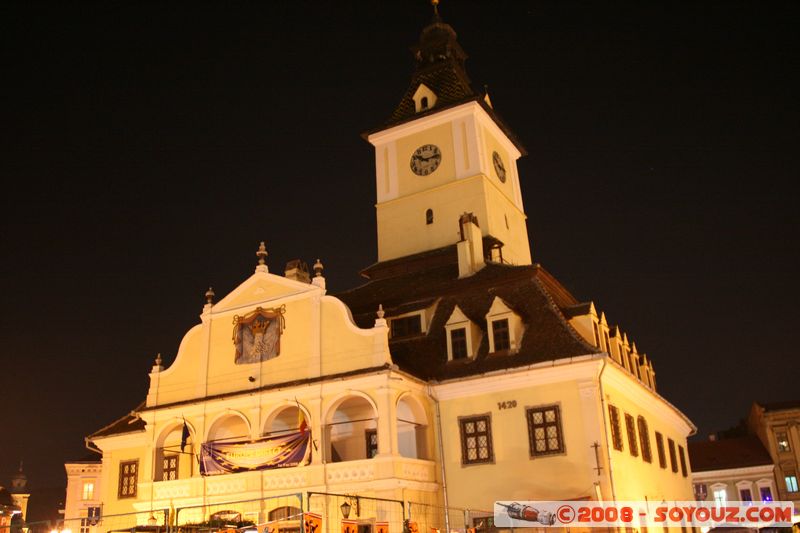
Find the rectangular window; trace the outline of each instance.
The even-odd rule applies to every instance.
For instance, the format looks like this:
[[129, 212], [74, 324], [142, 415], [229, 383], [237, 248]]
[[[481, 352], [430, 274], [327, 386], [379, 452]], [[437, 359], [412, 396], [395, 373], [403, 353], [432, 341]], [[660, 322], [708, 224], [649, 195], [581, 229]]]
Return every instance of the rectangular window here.
[[491, 429], [491, 420], [489, 415], [469, 417], [459, 419], [461, 437], [462, 457], [462, 464], [472, 464], [489, 463], [493, 462], [493, 455]]
[[[722, 489], [715, 489], [713, 493], [714, 495], [714, 501], [717, 507], [725, 506], [727, 501], [726, 491], [723, 487]], [[671, 440], [668, 442], [672, 442]]]
[[659, 461], [659, 467], [666, 469], [667, 465], [663, 437], [661, 433], [655, 431], [657, 450]]
[[82, 499], [85, 500], [92, 500], [94, 497], [94, 482], [83, 482]]
[[612, 442], [614, 449], [621, 451], [623, 450], [623, 442], [620, 423], [619, 411], [614, 405], [609, 405], [609, 413], [611, 430]]
[[136, 497], [137, 493], [138, 473], [138, 461], [139, 460], [120, 462], [119, 473], [118, 496], [120, 499], [125, 498], [131, 498]]
[[785, 476], [785, 481], [786, 487], [788, 492], [793, 493], [798, 492], [798, 480], [796, 474], [792, 473], [787, 473]]
[[744, 502], [752, 502], [752, 493], [750, 489], [740, 489], [739, 493], [740, 495], [740, 500]]
[[772, 502], [773, 500], [772, 491], [771, 493], [771, 488], [767, 486], [764, 486], [759, 488], [760, 497], [762, 502]]
[[627, 433], [630, 453], [633, 456], [638, 456], [638, 445], [637, 440], [636, 429], [633, 416], [626, 413], [625, 416], [625, 420]]
[[96, 525], [100, 515], [100, 507], [89, 507], [87, 510], [87, 517], [80, 520], [80, 533], [89, 533], [92, 526]]
[[788, 433], [784, 431], [776, 432], [776, 440], [777, 448], [779, 452], [786, 452], [791, 450], [788, 437]]
[[178, 479], [178, 472], [179, 456], [175, 454], [170, 455], [164, 455], [162, 461], [162, 470], [163, 468], [162, 480], [173, 480]]
[[410, 336], [420, 334], [422, 331], [421, 315], [415, 315], [407, 317], [390, 319], [390, 332], [392, 338], [397, 338]]
[[672, 471], [678, 473], [678, 466], [676, 452], [675, 443], [672, 439], [668, 439], [668, 445], [671, 467]]
[[526, 412], [528, 424], [529, 442], [530, 452], [531, 456], [541, 456], [553, 454], [563, 453], [565, 450], [562, 433], [562, 428], [559, 405], [552, 406], [529, 408]]
[[678, 445], [678, 449], [680, 462], [681, 473], [683, 477], [688, 477], [688, 472], [686, 459], [684, 449], [682, 446]]
[[366, 447], [366, 457], [371, 458], [375, 457], [378, 453], [378, 437], [376, 429], [368, 429], [365, 431]]
[[452, 355], [452, 360], [464, 359], [468, 357], [467, 341], [466, 332], [466, 328], [458, 328], [450, 331], [450, 335]]
[[593, 322], [593, 327], [595, 343], [596, 346], [600, 347], [600, 340], [598, 327], [596, 322]]
[[652, 462], [652, 458], [649, 435], [648, 425], [644, 417], [639, 416], [637, 420], [642, 457], [644, 461], [650, 463]]
[[494, 320], [492, 324], [494, 347], [494, 352], [510, 349], [510, 339], [508, 319]]

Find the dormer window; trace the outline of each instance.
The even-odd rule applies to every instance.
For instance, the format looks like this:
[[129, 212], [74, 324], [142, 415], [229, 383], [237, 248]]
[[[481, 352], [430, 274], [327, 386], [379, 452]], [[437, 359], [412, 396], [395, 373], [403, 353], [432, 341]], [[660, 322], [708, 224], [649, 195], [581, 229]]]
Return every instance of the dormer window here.
[[467, 358], [469, 353], [468, 351], [466, 327], [452, 329], [450, 332], [450, 342], [452, 357], [453, 360], [463, 359]]
[[506, 350], [510, 349], [510, 338], [508, 318], [501, 319], [492, 321], [492, 330], [494, 351]]
[[445, 329], [447, 341], [448, 360], [452, 361], [469, 359], [474, 357], [480, 342], [481, 333], [480, 328], [463, 313], [457, 305], [445, 325]]
[[416, 90], [412, 97], [415, 105], [415, 112], [419, 113], [427, 110], [435, 106], [437, 99], [436, 94], [428, 87], [424, 84], [420, 84]]
[[409, 316], [396, 318], [390, 320], [390, 332], [392, 338], [406, 337], [422, 333], [422, 318], [421, 313]]
[[520, 316], [515, 312], [499, 297], [495, 297], [491, 307], [486, 316], [489, 336], [489, 352], [515, 352], [519, 350], [524, 329], [524, 325]]
[[433, 224], [434, 218], [434, 214], [432, 209], [427, 209], [426, 214], [426, 225], [430, 225]]

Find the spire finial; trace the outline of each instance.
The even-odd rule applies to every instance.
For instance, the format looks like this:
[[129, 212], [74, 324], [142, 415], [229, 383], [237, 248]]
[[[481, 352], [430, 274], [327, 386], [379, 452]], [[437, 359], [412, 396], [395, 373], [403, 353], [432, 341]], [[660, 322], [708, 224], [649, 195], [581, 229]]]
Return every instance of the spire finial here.
[[383, 308], [382, 304], [379, 304], [379, 307], [376, 314], [379, 319], [383, 319], [385, 315], [385, 312]]
[[156, 358], [155, 361], [156, 366], [161, 366], [162, 364], [162, 358], [160, 353], [158, 353]]
[[205, 293], [206, 302], [210, 305], [213, 304], [213, 299], [215, 295], [215, 292], [214, 292], [212, 287], [210, 285], [208, 289]]
[[264, 265], [266, 262], [267, 252], [265, 246], [265, 242], [261, 240], [258, 250], [256, 254], [259, 259], [258, 260], [258, 265]]
[[319, 258], [318, 258], [313, 266], [313, 269], [315, 273], [315, 277], [319, 277], [322, 276], [322, 272], [324, 267]]

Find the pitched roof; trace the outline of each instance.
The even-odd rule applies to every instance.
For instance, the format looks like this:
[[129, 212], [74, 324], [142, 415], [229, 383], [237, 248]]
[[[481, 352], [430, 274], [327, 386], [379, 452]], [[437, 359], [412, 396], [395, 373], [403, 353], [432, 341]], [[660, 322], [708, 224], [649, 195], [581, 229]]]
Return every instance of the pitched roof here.
[[[515, 266], [491, 263], [472, 276], [459, 279], [455, 245], [393, 261], [389, 267], [381, 268], [381, 264], [370, 266], [371, 281], [359, 287], [335, 295], [350, 307], [355, 321], [361, 327], [372, 327], [378, 305], [383, 305], [387, 319], [396, 316], [412, 302], [439, 300], [428, 333], [389, 341], [392, 359], [402, 369], [422, 379], [445, 379], [472, 375], [546, 361], [596, 353], [597, 349], [586, 342], [567, 322], [559, 305], [573, 305], [577, 302], [557, 281], [539, 265]], [[519, 314], [524, 324], [524, 331], [518, 353], [489, 353], [485, 316], [496, 296], [500, 297]], [[448, 362], [444, 325], [457, 305], [484, 332], [474, 358]]]
[[[90, 435], [87, 439], [91, 440], [96, 438], [107, 437], [113, 435], [135, 432], [144, 431], [146, 423], [132, 412], [125, 415]], [[135, 410], [140, 410], [144, 405], [144, 401], [137, 406]]]
[[[437, 14], [431, 23], [422, 30], [418, 43], [411, 48], [416, 64], [410, 83], [400, 101], [386, 121], [380, 126], [364, 133], [365, 138], [372, 133], [442, 111], [446, 109], [472, 101], [478, 102], [524, 156], [527, 150], [485, 99], [485, 94], [474, 90], [464, 66], [467, 55], [457, 41], [457, 34], [449, 24], [444, 23]], [[426, 85], [436, 96], [436, 102], [429, 110], [417, 112], [413, 96], [421, 84]]]
[[709, 441], [688, 442], [688, 449], [692, 471], [697, 472], [757, 466], [773, 465], [771, 457], [761, 442], [756, 436], [748, 435], [749, 436]]

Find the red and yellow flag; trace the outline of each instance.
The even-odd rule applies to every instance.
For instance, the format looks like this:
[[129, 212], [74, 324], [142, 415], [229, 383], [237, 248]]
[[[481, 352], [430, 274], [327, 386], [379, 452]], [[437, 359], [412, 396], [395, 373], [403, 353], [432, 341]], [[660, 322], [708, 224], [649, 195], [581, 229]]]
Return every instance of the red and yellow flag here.
[[341, 522], [341, 533], [357, 533], [358, 530], [357, 521], [344, 519]]

